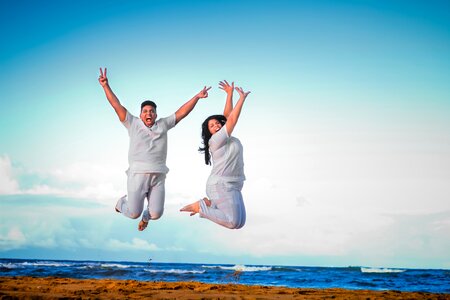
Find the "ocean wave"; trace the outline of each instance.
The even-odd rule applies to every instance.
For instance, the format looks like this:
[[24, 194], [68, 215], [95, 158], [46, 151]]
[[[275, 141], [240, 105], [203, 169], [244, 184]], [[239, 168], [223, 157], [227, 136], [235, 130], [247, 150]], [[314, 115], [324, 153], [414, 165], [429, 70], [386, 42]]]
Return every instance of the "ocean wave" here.
[[21, 276], [25, 275], [39, 277], [70, 277], [88, 279], [116, 278], [120, 279], [145, 281], [149, 280], [168, 281], [191, 280], [210, 283], [227, 282], [236, 282], [247, 285], [285, 286], [298, 288], [302, 287], [329, 288], [342, 287], [340, 288], [354, 289], [414, 291], [440, 293], [449, 293], [448, 282], [450, 270], [419, 269], [360, 266], [336, 267], [314, 267], [302, 266], [225, 264], [157, 263], [114, 261], [82, 261], [46, 260], [0, 259], [0, 275], [5, 276]]
[[80, 266], [75, 269], [79, 269], [82, 270], [89, 269], [96, 269], [97, 267], [98, 266], [90, 265], [86, 265], [84, 266]]
[[14, 263], [0, 263], [0, 268], [9, 269], [23, 268], [24, 266]]
[[271, 271], [286, 272], [300, 272], [303, 271], [299, 268], [289, 267], [282, 266], [278, 266], [276, 267], [272, 267]]
[[194, 270], [172, 269], [166, 269], [168, 270], [160, 269], [144, 269], [144, 271], [152, 273], [160, 273], [179, 274], [201, 274], [205, 273], [205, 270], [199, 271]]
[[399, 269], [381, 268], [375, 268], [361, 267], [361, 272], [364, 273], [401, 273], [407, 271], [405, 270]]
[[245, 272], [251, 272], [264, 271], [268, 271], [272, 270], [272, 267], [268, 266], [263, 266], [259, 267], [255, 266], [235, 265], [233, 266], [206, 266], [204, 265], [201, 267], [206, 268], [215, 268], [225, 270], [229, 270]]
[[74, 265], [72, 264], [56, 262], [22, 262], [24, 263], [20, 263], [24, 266], [44, 267], [69, 267]]
[[119, 264], [107, 263], [103, 263], [97, 264], [99, 263], [95, 263], [91, 264], [83, 265], [76, 268], [81, 269], [88, 269], [92, 270], [97, 269], [125, 269], [132, 268], [135, 266], [129, 265]]
[[361, 267], [359, 266], [349, 266], [345, 268], [343, 268], [349, 271], [354, 271], [361, 272]]
[[130, 268], [134, 267], [130, 265], [114, 264], [108, 263], [103, 263], [105, 264], [100, 264], [100, 267], [103, 268], [118, 268], [122, 269]]

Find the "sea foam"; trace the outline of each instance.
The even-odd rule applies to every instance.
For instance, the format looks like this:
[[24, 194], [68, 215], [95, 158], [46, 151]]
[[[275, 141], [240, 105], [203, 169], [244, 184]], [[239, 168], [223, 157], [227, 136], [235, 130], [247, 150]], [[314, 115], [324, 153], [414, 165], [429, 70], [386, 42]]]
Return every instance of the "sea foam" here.
[[260, 267], [254, 266], [236, 265], [232, 266], [206, 266], [204, 265], [201, 267], [206, 268], [216, 268], [224, 270], [229, 270], [245, 272], [251, 272], [264, 271], [268, 271], [272, 270], [272, 267], [268, 266], [264, 266]]
[[144, 269], [144, 271], [152, 273], [160, 273], [179, 274], [201, 274], [205, 272], [205, 270], [200, 271], [192, 270], [174, 269], [166, 269], [168, 270], [160, 269], [161, 270], [153, 269]]
[[400, 273], [405, 272], [405, 270], [399, 269], [381, 268], [375, 268], [361, 267], [361, 272], [364, 273]]

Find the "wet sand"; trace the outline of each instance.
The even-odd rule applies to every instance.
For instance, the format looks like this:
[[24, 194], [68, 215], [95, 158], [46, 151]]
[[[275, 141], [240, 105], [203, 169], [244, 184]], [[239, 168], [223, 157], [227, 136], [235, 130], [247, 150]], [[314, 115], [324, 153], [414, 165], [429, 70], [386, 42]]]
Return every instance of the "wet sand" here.
[[325, 289], [291, 288], [259, 286], [251, 286], [236, 284], [208, 284], [196, 282], [154, 282], [130, 280], [94, 279], [77, 279], [50, 277], [43, 278], [29, 277], [0, 277], [0, 299], [135, 299], [246, 299], [357, 299], [450, 299], [450, 294], [438, 294], [415, 292], [352, 290], [338, 289]]

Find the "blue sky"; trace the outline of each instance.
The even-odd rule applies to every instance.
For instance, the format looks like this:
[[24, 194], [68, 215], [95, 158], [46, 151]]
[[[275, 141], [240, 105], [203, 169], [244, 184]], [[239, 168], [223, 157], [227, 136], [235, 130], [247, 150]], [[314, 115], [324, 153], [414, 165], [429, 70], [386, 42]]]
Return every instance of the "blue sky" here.
[[[156, 261], [249, 264], [278, 264], [340, 266], [355, 265], [397, 267], [450, 268], [450, 117], [450, 4], [446, 1], [168, 1], [106, 1], [101, 3], [48, 1], [24, 3], [1, 2], [0, 7], [0, 30], [3, 41], [0, 50], [0, 257], [67, 259], [147, 260], [150, 256]], [[159, 117], [170, 115], [205, 85], [213, 87], [208, 98], [200, 101], [194, 111], [170, 132], [165, 215], [143, 232], [136, 231], [137, 222], [114, 213], [113, 207], [117, 199], [125, 193], [128, 136], [108, 103], [97, 80], [99, 67], [107, 67], [110, 84], [123, 104], [136, 115], [142, 100], [151, 99], [157, 103]], [[237, 231], [227, 230], [207, 221], [179, 213], [180, 206], [204, 196], [206, 180], [210, 170], [196, 150], [200, 144], [200, 124], [209, 115], [222, 112], [225, 97], [217, 83], [224, 78], [251, 91], [235, 133], [244, 145], [247, 180], [243, 192], [248, 214], [246, 227]]]

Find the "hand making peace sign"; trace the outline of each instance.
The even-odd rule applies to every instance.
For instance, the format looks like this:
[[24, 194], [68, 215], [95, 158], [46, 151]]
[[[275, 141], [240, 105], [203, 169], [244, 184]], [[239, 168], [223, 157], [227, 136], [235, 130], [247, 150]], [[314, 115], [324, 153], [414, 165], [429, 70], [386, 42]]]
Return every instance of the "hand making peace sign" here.
[[210, 87], [207, 88], [206, 86], [196, 95], [200, 98], [207, 98], [208, 96], [208, 90], [209, 90], [212, 88]]
[[107, 71], [107, 69], [106, 66], [103, 73], [102, 68], [100, 68], [100, 73], [99, 80], [98, 78], [100, 84], [102, 85], [100, 86], [104, 86], [108, 84]]

